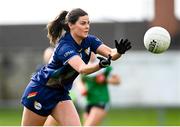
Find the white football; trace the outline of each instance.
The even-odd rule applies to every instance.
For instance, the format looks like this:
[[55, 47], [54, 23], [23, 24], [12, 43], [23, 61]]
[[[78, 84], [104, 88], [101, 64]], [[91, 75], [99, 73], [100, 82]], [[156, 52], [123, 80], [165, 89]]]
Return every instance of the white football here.
[[148, 51], [153, 52], [151, 53], [155, 53], [157, 54], [162, 53], [168, 49], [170, 45], [171, 39], [169, 32], [165, 29], [159, 26], [155, 26], [157, 27], [152, 27], [146, 31], [146, 32], [144, 36], [144, 45]]

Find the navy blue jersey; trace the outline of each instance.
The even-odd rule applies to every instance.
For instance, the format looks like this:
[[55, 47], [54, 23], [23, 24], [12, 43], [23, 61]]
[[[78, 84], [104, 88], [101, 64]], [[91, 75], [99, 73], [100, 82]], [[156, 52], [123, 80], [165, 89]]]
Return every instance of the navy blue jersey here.
[[72, 37], [70, 33], [68, 32], [62, 36], [57, 44], [53, 54], [48, 64], [40, 69], [40, 70], [33, 75], [31, 79], [35, 82], [42, 85], [46, 85], [52, 87], [58, 88], [58, 87], [62, 88], [62, 87], [67, 90], [70, 90], [72, 86], [72, 84], [74, 80], [78, 75], [79, 73], [75, 70], [68, 64], [68, 60], [77, 55], [79, 55], [86, 64], [88, 63], [90, 58], [91, 52], [92, 52], [96, 53], [96, 49], [103, 43], [99, 39], [92, 35], [87, 35], [89, 36], [84, 39], [83, 38], [81, 45], [78, 45]]

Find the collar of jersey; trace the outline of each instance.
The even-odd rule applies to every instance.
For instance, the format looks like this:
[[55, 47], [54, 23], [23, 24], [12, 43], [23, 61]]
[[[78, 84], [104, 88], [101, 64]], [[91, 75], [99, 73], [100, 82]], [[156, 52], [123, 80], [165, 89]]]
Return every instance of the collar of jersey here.
[[78, 52], [81, 52], [82, 48], [82, 45], [84, 41], [82, 39], [82, 41], [81, 45], [78, 45], [69, 32], [67, 33], [66, 34], [67, 38], [70, 39], [70, 40], [78, 50]]

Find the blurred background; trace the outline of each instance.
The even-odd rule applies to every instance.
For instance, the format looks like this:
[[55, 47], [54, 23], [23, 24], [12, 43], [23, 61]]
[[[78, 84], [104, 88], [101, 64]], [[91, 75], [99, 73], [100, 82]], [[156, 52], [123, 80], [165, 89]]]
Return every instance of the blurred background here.
[[[70, 10], [74, 8], [81, 8], [88, 12], [91, 22], [91, 29], [90, 34], [94, 34], [102, 40], [110, 47], [114, 48], [114, 39], [127, 38], [132, 42], [133, 49], [117, 61], [112, 63], [114, 69], [113, 72], [119, 74], [122, 81], [121, 85], [117, 87], [111, 85], [109, 88], [111, 96], [111, 107], [109, 113], [103, 123], [103, 125], [137, 125], [141, 126], [152, 125], [171, 125], [180, 126], [180, 40], [180, 0], [113, 0], [109, 1], [99, 0], [33, 0], [30, 1], [24, 0], [0, 0], [0, 125], [20, 125], [21, 120], [22, 106], [20, 102], [21, 95], [29, 81], [32, 73], [34, 72], [37, 65], [42, 63], [43, 61], [42, 57], [44, 49], [49, 46], [49, 42], [46, 36], [47, 35], [46, 24], [53, 19], [63, 10]], [[171, 35], [171, 44], [169, 50], [162, 54], [153, 54], [147, 51], [143, 44], [143, 37], [146, 30], [153, 26], [161, 26], [167, 29]], [[80, 112], [84, 107], [84, 100], [77, 92], [77, 103], [80, 108]]]

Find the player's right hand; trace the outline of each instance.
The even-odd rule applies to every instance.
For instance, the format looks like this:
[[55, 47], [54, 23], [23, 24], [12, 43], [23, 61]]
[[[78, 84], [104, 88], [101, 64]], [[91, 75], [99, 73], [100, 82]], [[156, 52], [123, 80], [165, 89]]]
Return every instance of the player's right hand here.
[[102, 69], [103, 68], [110, 66], [111, 62], [111, 60], [112, 56], [110, 55], [108, 55], [108, 58], [100, 57], [99, 56], [97, 57], [100, 61], [99, 60], [99, 65]]
[[124, 54], [127, 50], [131, 49], [131, 43], [132, 42], [128, 41], [128, 39], [122, 39], [118, 42], [119, 41], [115, 40], [115, 46], [116, 48], [118, 53], [120, 54]]

